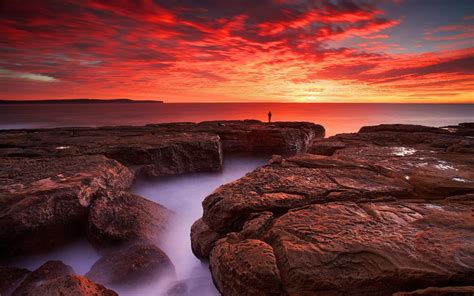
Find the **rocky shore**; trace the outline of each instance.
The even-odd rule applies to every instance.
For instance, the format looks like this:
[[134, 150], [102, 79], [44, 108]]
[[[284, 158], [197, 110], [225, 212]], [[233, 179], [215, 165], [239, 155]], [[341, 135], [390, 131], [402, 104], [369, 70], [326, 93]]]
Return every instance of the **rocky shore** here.
[[357, 133], [339, 135], [314, 141], [307, 153], [285, 158], [275, 155], [268, 165], [259, 168], [240, 179], [217, 189], [203, 201], [204, 215], [193, 225], [191, 235], [194, 252], [198, 257], [208, 259], [215, 284], [223, 295], [390, 295], [398, 291], [397, 295], [471, 295], [474, 291], [474, 159], [474, 123], [444, 128], [437, 128], [409, 125], [385, 125], [364, 127]]
[[266, 124], [253, 120], [241, 121], [217, 121], [213, 122], [160, 124], [137, 127], [66, 128], [0, 131], [0, 260], [6, 260], [18, 255], [37, 253], [63, 244], [83, 236], [103, 254], [85, 277], [76, 275], [72, 269], [60, 262], [49, 262], [32, 272], [21, 268], [3, 266], [0, 270], [0, 295], [47, 295], [52, 293], [82, 295], [116, 295], [100, 284], [115, 286], [138, 285], [142, 282], [153, 280], [156, 275], [173, 276], [174, 270], [173, 264], [159, 247], [162, 235], [174, 213], [164, 207], [127, 191], [137, 175], [158, 176], [197, 172], [222, 170], [224, 153], [273, 153], [292, 154], [307, 151], [314, 139], [324, 137], [324, 127], [310, 123], [282, 122]]
[[[37, 253], [84, 236], [103, 255], [85, 276], [76, 275], [72, 268], [59, 261], [47, 261], [35, 271], [9, 266], [0, 266], [0, 295], [117, 295], [110, 288], [136, 285], [175, 275], [174, 264], [160, 248], [162, 237], [175, 213], [160, 205], [128, 191], [137, 175], [160, 176], [222, 169], [225, 153], [274, 154], [268, 165], [258, 168], [237, 181], [219, 187], [203, 201], [204, 215], [191, 228], [192, 249], [196, 256], [209, 262], [215, 285], [223, 295], [421, 295], [471, 295], [474, 291], [474, 128], [472, 123], [440, 128], [409, 125], [382, 125], [362, 128], [359, 132], [324, 138], [323, 126], [301, 122], [280, 122], [269, 124], [249, 120], [159, 124], [136, 127], [67, 128], [0, 131], [0, 261], [22, 254]], [[188, 295], [183, 281], [171, 289], [168, 295]]]

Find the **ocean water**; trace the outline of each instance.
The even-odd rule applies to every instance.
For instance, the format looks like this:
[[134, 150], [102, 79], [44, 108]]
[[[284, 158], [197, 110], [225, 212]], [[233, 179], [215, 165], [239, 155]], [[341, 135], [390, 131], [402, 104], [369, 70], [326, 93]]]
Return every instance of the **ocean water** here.
[[417, 124], [433, 126], [441, 126], [474, 120], [474, 104], [350, 104], [328, 103], [187, 103], [175, 104], [169, 103], [161, 104], [138, 103], [134, 104], [71, 104], [49, 105], [45, 104], [25, 105], [0, 105], [0, 129], [38, 128], [49, 127], [78, 126], [129, 125], [140, 125], [155, 123], [188, 121], [195, 122], [210, 120], [258, 119], [266, 122], [268, 110], [272, 112], [274, 121], [308, 121], [321, 124], [326, 128], [328, 136], [345, 132], [355, 132], [364, 125], [372, 125], [384, 123], [394, 123]]

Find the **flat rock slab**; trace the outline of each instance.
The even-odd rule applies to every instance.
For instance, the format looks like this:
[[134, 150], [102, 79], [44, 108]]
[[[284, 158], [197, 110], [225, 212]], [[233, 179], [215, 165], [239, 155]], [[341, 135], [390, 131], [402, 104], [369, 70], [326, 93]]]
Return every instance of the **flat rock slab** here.
[[87, 219], [89, 205], [91, 201], [99, 191], [109, 189], [124, 190], [128, 188], [133, 180], [133, 174], [125, 167], [118, 162], [99, 155], [64, 157], [55, 159], [43, 158], [0, 158], [0, 253], [2, 257], [22, 253], [28, 253], [43, 250], [55, 245], [62, 243], [84, 231]]
[[468, 286], [474, 283], [474, 157], [471, 151], [472, 139], [463, 132], [461, 126], [453, 132], [443, 129], [415, 126], [385, 125], [362, 128], [360, 133], [339, 135], [315, 142], [310, 150], [313, 154], [301, 154], [287, 158], [274, 157], [270, 164], [256, 169], [242, 178], [217, 189], [203, 201], [204, 216], [193, 225], [191, 238], [194, 252], [201, 257], [209, 257], [211, 270], [216, 285], [224, 295], [287, 295], [388, 295], [400, 291], [410, 291], [436, 286]]

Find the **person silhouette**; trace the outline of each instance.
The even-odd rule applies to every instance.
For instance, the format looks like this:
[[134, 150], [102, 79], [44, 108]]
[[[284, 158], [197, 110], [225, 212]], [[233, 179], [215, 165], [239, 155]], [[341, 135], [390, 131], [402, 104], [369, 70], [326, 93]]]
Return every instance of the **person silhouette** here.
[[271, 121], [272, 114], [270, 110], [268, 113], [268, 123], [272, 122]]

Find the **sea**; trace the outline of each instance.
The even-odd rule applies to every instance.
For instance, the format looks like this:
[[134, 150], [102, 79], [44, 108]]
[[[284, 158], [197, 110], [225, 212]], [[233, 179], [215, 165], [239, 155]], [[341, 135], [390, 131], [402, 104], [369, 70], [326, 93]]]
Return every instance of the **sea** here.
[[[357, 132], [362, 126], [389, 123], [417, 124], [432, 126], [443, 126], [474, 121], [474, 104], [358, 104], [250, 103], [210, 103], [162, 104], [137, 103], [133, 104], [66, 104], [0, 105], [0, 129], [48, 128], [53, 127], [80, 126], [143, 125], [153, 123], [176, 122], [196, 122], [214, 120], [257, 119], [266, 122], [268, 111], [272, 112], [274, 121], [308, 121], [321, 124], [325, 127], [327, 137], [339, 133]], [[193, 222], [202, 216], [202, 200], [216, 188], [239, 178], [256, 168], [267, 163], [270, 156], [226, 156], [223, 170], [219, 172], [187, 174], [182, 175], [156, 178], [137, 178], [130, 191], [161, 204], [174, 211], [177, 215], [160, 247], [167, 253], [175, 267], [176, 277], [163, 279], [149, 284], [126, 288], [120, 287], [109, 287], [124, 295], [166, 295], [167, 291], [176, 284], [185, 283], [188, 295], [214, 296], [219, 294], [213, 283], [207, 263], [199, 260], [192, 254], [190, 240], [190, 229]], [[48, 260], [61, 260], [72, 267], [79, 274], [85, 274], [101, 256], [84, 238], [41, 254], [11, 258], [0, 264], [23, 267], [33, 270]]]
[[326, 135], [330, 136], [338, 133], [357, 132], [360, 127], [367, 125], [374, 125], [384, 123], [418, 124], [432, 126], [442, 126], [456, 124], [462, 122], [474, 121], [474, 104], [372, 104], [338, 103], [168, 103], [160, 104], [154, 103], [110, 104], [62, 104], [0, 105], [0, 129], [48, 128], [53, 127], [78, 126], [143, 125], [153, 123], [176, 122], [196, 122], [212, 120], [223, 120], [256, 119], [267, 122], [267, 113], [271, 111], [273, 121], [307, 121], [322, 124], [326, 129]]

